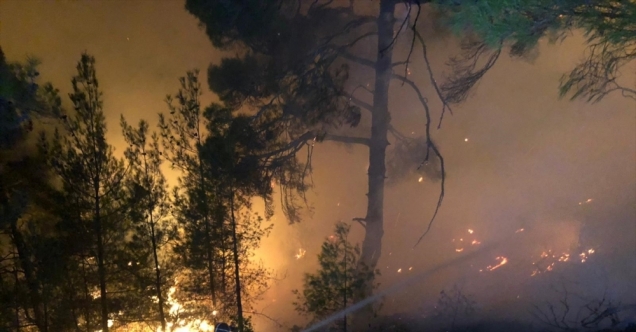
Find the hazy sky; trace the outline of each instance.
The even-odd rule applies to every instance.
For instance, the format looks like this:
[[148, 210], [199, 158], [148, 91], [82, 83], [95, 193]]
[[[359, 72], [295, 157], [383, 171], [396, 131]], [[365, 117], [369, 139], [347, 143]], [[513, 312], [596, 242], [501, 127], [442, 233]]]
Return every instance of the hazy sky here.
[[[530, 278], [533, 259], [547, 249], [579, 255], [572, 251], [583, 235], [596, 251], [587, 263], [608, 280], [602, 282], [627, 290], [621, 294], [636, 301], [636, 102], [614, 95], [594, 105], [557, 99], [558, 78], [583, 56], [580, 38], [571, 38], [562, 45], [541, 45], [536, 61], [511, 60], [505, 55], [484, 79], [466, 103], [454, 109], [454, 116], [447, 116], [442, 129], [433, 133], [446, 159], [448, 179], [444, 204], [432, 231], [420, 246], [412, 248], [431, 216], [438, 193], [438, 184], [427, 179], [419, 183], [417, 174], [386, 190], [385, 239], [380, 267], [384, 286], [400, 281], [411, 270], [420, 271], [461, 255], [455, 250], [472, 248], [459, 242], [477, 240], [482, 243], [506, 241], [502, 246], [463, 266], [447, 270], [414, 287], [410, 293], [386, 298], [389, 313], [425, 308], [443, 288], [460, 282], [481, 301], [484, 310], [525, 300], [518, 291], [542, 287], [553, 281], [542, 275]], [[144, 117], [156, 124], [156, 113], [165, 111], [164, 96], [177, 90], [179, 77], [187, 70], [200, 68], [203, 82], [208, 65], [221, 57], [179, 1], [33, 1], [1, 0], [0, 5], [0, 45], [10, 60], [20, 60], [31, 54], [42, 60], [42, 78], [51, 81], [64, 92], [68, 92], [77, 61], [84, 50], [96, 56], [98, 77], [103, 90], [110, 142], [122, 152], [119, 118], [122, 113], [133, 123]], [[314, 190], [309, 196], [315, 212], [298, 225], [288, 226], [282, 216], [275, 217], [275, 230], [258, 255], [285, 280], [274, 285], [259, 308], [286, 323], [294, 322], [289, 291], [299, 286], [303, 273], [313, 271], [321, 242], [331, 231], [335, 221], [365, 216], [367, 155], [365, 149], [327, 143], [316, 146], [314, 158]], [[424, 121], [421, 108], [408, 87], [392, 86], [391, 107], [395, 127], [412, 136], [422, 135]], [[432, 37], [428, 49], [439, 81], [443, 80], [444, 64], [456, 50], [454, 41]], [[411, 77], [428, 90], [427, 76], [417, 53]], [[508, 264], [492, 272], [478, 272], [497, 263], [496, 256], [509, 258]], [[300, 247], [308, 252], [298, 261], [293, 256]], [[274, 326], [261, 319], [257, 321], [266, 332]], [[440, 109], [433, 95], [428, 93], [434, 110]], [[404, 55], [404, 45], [399, 45], [395, 58]], [[207, 102], [215, 99], [210, 93], [204, 96]], [[596, 276], [592, 283], [602, 286]], [[636, 78], [627, 76], [627, 81], [636, 82]], [[361, 234], [354, 224], [355, 237]], [[514, 233], [524, 227], [524, 234]]]

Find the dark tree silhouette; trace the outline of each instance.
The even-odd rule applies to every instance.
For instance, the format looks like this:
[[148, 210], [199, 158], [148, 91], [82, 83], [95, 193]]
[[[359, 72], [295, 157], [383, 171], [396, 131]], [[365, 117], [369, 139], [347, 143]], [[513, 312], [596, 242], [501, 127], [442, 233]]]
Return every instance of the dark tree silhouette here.
[[[442, 189], [433, 219], [443, 199], [444, 175], [443, 158], [431, 135], [431, 113], [425, 97], [416, 84], [407, 77], [394, 72], [397, 68], [406, 70], [411, 58], [410, 52], [404, 61], [393, 61], [393, 51], [396, 40], [408, 26], [412, 30], [412, 45], [421, 44], [423, 59], [427, 61], [424, 40], [415, 28], [421, 3], [417, 1], [382, 0], [378, 2], [352, 1], [340, 5], [332, 1], [301, 2], [280, 0], [232, 2], [228, 1], [188, 0], [185, 8], [199, 19], [214, 46], [224, 49], [238, 50], [238, 57], [223, 59], [220, 65], [211, 65], [208, 71], [208, 85], [228, 107], [251, 109], [252, 121], [269, 126], [272, 135], [281, 142], [280, 153], [293, 156], [304, 146], [311, 152], [315, 141], [331, 140], [351, 144], [360, 144], [369, 148], [368, 201], [366, 216], [357, 219], [365, 227], [365, 237], [362, 245], [361, 262], [372, 268], [377, 265], [382, 249], [384, 193], [386, 174], [386, 153], [391, 133], [396, 141], [402, 138], [391, 126], [391, 114], [389, 108], [389, 86], [392, 81], [397, 81], [413, 90], [426, 115], [425, 148], [424, 159], [417, 164], [439, 163], [442, 171], [441, 182]], [[366, 136], [340, 136], [337, 130], [345, 126], [357, 126], [363, 116], [369, 116], [370, 129]], [[348, 77], [349, 66], [355, 66], [375, 78], [368, 88], [362, 77]], [[404, 4], [411, 15], [400, 21], [395, 18], [397, 4]], [[360, 46], [365, 43], [377, 46], [370, 53]], [[284, 196], [289, 197], [284, 181], [279, 178]], [[286, 213], [292, 223], [299, 220], [295, 214]], [[431, 73], [431, 83], [436, 87], [435, 94], [440, 92]], [[360, 91], [371, 94], [369, 99], [359, 96]], [[368, 11], [369, 7], [373, 8], [372, 15], [359, 14]], [[305, 177], [303, 172], [294, 177]], [[449, 109], [445, 102], [443, 112]], [[370, 289], [362, 297], [372, 293]], [[299, 169], [312, 169], [308, 166]]]

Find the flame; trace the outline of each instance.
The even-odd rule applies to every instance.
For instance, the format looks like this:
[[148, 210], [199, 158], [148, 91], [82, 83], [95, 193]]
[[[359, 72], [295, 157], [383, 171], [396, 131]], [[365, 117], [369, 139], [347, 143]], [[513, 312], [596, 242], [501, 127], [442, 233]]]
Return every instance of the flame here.
[[[552, 250], [542, 251], [539, 260], [532, 263], [535, 267], [533, 271], [530, 276], [534, 276], [546, 272], [553, 271], [557, 263], [563, 263], [571, 261], [571, 255], [568, 253], [564, 253], [558, 256], [553, 253]], [[596, 253], [593, 247], [582, 252], [578, 255], [581, 263], [585, 263], [589, 259], [589, 255]]]
[[499, 256], [495, 258], [500, 262], [496, 265], [494, 266], [489, 266], [486, 268], [490, 271], [492, 271], [508, 263], [508, 259], [506, 257], [502, 256]]
[[306, 252], [306, 250], [302, 248], [300, 248], [299, 247], [297, 255], [296, 253], [295, 256], [295, 257], [297, 260], [305, 256]]

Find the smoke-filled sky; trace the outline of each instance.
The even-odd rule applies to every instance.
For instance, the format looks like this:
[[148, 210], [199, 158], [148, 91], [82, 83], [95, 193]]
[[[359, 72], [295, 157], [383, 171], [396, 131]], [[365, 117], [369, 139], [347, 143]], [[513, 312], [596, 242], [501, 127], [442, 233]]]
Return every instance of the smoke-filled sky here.
[[[433, 212], [440, 183], [413, 172], [402, 182], [389, 186], [385, 195], [385, 236], [380, 264], [382, 288], [401, 281], [409, 275], [455, 258], [486, 244], [500, 243], [473, 260], [453, 266], [410, 286], [408, 291], [385, 297], [386, 312], [425, 314], [441, 290], [458, 284], [475, 297], [481, 312], [503, 317], [527, 314], [523, 306], [551, 295], [547, 287], [564, 279], [607, 290], [629, 302], [636, 302], [636, 103], [615, 94], [596, 104], [558, 99], [558, 79], [583, 56], [582, 38], [575, 36], [558, 45], [540, 44], [538, 56], [531, 61], [503, 57], [488, 74], [467, 102], [454, 108], [434, 137], [445, 157], [448, 175], [445, 200], [433, 228], [420, 245], [413, 247]], [[220, 60], [221, 53], [214, 49], [195, 19], [184, 10], [182, 1], [30, 1], [0, 0], [0, 44], [9, 60], [23, 60], [28, 54], [42, 59], [41, 75], [66, 93], [81, 53], [86, 50], [96, 57], [98, 77], [103, 91], [110, 141], [120, 154], [124, 149], [118, 123], [121, 113], [132, 123], [144, 118], [156, 124], [157, 113], [166, 111], [164, 96], [177, 91], [179, 78], [189, 69], [201, 69], [204, 83], [207, 65]], [[315, 187], [308, 197], [315, 213], [307, 215], [301, 224], [290, 226], [279, 213], [274, 219], [275, 229], [258, 256], [283, 279], [273, 285], [258, 309], [287, 325], [298, 321], [292, 306], [291, 290], [299, 287], [303, 274], [316, 268], [316, 255], [324, 238], [330, 234], [336, 221], [365, 216], [367, 153], [362, 147], [326, 143], [316, 145], [313, 161]], [[423, 134], [424, 118], [422, 109], [410, 88], [394, 82], [390, 107], [395, 128], [413, 137]], [[566, 269], [566, 263], [555, 265], [553, 272], [529, 277], [542, 251], [553, 250], [557, 256], [567, 252], [580, 263], [578, 244], [594, 249], [581, 269]], [[449, 35], [438, 36], [428, 29], [429, 52], [437, 80], [442, 81], [447, 59], [457, 52], [456, 43]], [[432, 92], [419, 52], [415, 54], [410, 77], [421, 85], [436, 113], [440, 107]], [[394, 59], [402, 61], [407, 49], [406, 40], [398, 45]], [[264, 319], [256, 319], [262, 331], [273, 331], [276, 325]], [[489, 272], [487, 266], [495, 266], [505, 258], [508, 263]], [[301, 248], [307, 252], [300, 260], [293, 257]], [[360, 239], [360, 226], [353, 225], [355, 239]], [[216, 98], [209, 92], [203, 96], [207, 103]], [[634, 75], [623, 78], [629, 83], [636, 84]], [[636, 73], [635, 63], [628, 70]]]

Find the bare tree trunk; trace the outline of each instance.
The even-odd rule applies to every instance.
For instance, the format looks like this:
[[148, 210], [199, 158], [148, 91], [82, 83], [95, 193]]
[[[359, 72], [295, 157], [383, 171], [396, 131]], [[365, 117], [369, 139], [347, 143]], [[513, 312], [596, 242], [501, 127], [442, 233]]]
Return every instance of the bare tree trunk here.
[[[216, 309], [216, 290], [214, 276], [214, 254], [212, 246], [212, 240], [210, 222], [210, 215], [209, 210], [207, 207], [207, 191], [205, 179], [203, 173], [203, 167], [202, 162], [199, 158], [198, 160], [200, 187], [202, 194], [201, 198], [206, 205], [206, 207], [203, 212], [204, 214], [205, 231], [206, 241], [206, 249], [208, 273], [210, 285], [211, 296], [213, 307], [213, 309]], [[200, 138], [199, 137], [198, 146], [201, 146]]]
[[152, 208], [149, 213], [150, 213], [151, 238], [152, 244], [153, 255], [155, 266], [155, 278], [156, 276], [155, 282], [157, 297], [158, 297], [159, 317], [161, 322], [162, 332], [166, 332], [166, 323], [164, 311], [164, 301], [162, 292], [162, 288], [161, 275], [158, 257], [156, 239], [155, 226], [152, 214]]
[[84, 286], [84, 315], [86, 322], [86, 331], [92, 331], [91, 320], [91, 297], [89, 289], [88, 281], [87, 276], [85, 257], [81, 256], [82, 264], [82, 274]]
[[238, 242], [236, 230], [236, 224], [234, 206], [234, 188], [231, 188], [230, 208], [232, 225], [233, 251], [233, 258], [235, 267], [234, 271], [235, 277], [237, 310], [238, 330], [239, 332], [243, 332], [244, 328], [243, 313], [242, 307], [241, 290], [242, 292], [240, 277], [240, 272], [238, 246]]
[[18, 254], [14, 250], [12, 259], [13, 258], [14, 263], [13, 266], [14, 288], [14, 292], [15, 296], [14, 301], [14, 323], [16, 332], [21, 330], [20, 325], [21, 324], [20, 317], [20, 308], [19, 297], [17, 296], [19, 292], [19, 287], [18, 264], [19, 266], [18, 259]]
[[205, 220], [206, 246], [207, 263], [210, 286], [211, 295], [213, 307], [216, 307], [216, 292], [214, 276], [214, 266], [212, 242], [211, 234], [210, 233], [211, 231], [209, 223], [209, 219], [205, 216]]
[[[370, 269], [375, 270], [381, 254], [383, 232], [383, 212], [385, 177], [386, 169], [385, 163], [386, 149], [388, 145], [387, 133], [391, 118], [389, 111], [389, 88], [392, 72], [392, 49], [395, 0], [381, 0], [380, 5], [380, 12], [377, 20], [378, 38], [378, 51], [375, 69], [375, 79], [370, 144], [368, 178], [369, 189], [367, 194], [368, 200], [367, 213], [365, 218], [366, 231], [362, 246], [360, 262]], [[370, 318], [370, 310], [366, 309], [354, 318], [356, 329], [364, 328], [363, 324]], [[372, 291], [372, 282], [367, 284], [363, 296], [369, 296]]]
[[99, 178], [96, 178], [94, 182], [94, 195], [95, 204], [94, 226], [96, 231], [97, 243], [98, 274], [100, 286], [101, 321], [102, 332], [109, 332], [108, 321], [107, 293], [106, 291], [106, 278], [103, 236], [102, 222], [100, 216], [100, 200], [99, 191], [100, 183]]

